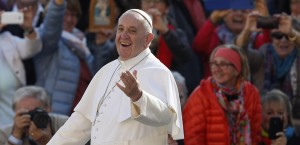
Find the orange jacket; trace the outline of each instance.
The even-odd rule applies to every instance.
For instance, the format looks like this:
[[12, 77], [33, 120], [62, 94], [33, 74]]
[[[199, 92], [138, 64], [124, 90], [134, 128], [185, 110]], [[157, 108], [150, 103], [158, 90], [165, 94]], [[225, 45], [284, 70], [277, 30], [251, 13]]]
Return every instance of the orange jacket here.
[[[230, 145], [230, 137], [229, 128], [225, 114], [214, 93], [212, 87], [211, 78], [202, 81], [200, 85], [194, 91], [189, 98], [185, 107], [183, 113], [184, 135], [185, 133], [184, 142], [185, 145]], [[252, 145], [256, 145], [260, 142], [262, 114], [261, 106], [260, 101], [260, 96], [257, 89], [253, 85], [248, 82], [245, 82], [244, 90], [244, 104], [250, 120]]]

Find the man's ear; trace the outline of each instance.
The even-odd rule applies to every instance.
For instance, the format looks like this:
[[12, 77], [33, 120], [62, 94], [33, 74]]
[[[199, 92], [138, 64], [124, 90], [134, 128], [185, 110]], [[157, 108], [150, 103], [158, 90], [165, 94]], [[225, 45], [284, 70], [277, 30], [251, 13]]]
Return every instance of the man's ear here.
[[146, 42], [148, 46], [154, 38], [154, 34], [150, 33], [147, 35]]

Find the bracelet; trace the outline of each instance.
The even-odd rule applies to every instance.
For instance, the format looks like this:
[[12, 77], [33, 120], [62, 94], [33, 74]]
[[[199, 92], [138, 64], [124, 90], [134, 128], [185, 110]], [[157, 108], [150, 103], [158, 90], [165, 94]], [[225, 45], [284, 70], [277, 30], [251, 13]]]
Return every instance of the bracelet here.
[[32, 34], [34, 32], [34, 28], [32, 28], [28, 30], [24, 30], [24, 34], [25, 36], [28, 35]]
[[22, 140], [20, 140], [15, 137], [11, 134], [8, 139], [8, 142], [14, 145], [22, 145]]

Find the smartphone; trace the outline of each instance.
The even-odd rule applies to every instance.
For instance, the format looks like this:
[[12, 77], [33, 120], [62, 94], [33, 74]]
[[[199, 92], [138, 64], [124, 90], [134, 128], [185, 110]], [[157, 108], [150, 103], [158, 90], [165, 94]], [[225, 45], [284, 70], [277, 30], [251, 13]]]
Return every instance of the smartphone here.
[[281, 132], [283, 132], [283, 121], [282, 117], [271, 117], [269, 123], [269, 139], [273, 140], [277, 138], [279, 136], [276, 136], [276, 133]]
[[21, 12], [4, 12], [1, 14], [0, 21], [1, 19], [1, 24], [23, 24], [24, 20], [24, 14]]
[[279, 23], [279, 19], [275, 17], [274, 17], [258, 16], [257, 19], [257, 28], [270, 29], [274, 29], [278, 28]]
[[254, 9], [254, 1], [252, 0], [203, 0], [204, 4], [206, 10], [211, 10], [209, 11], [216, 10], [224, 10], [228, 9], [239, 10], [247, 10]]

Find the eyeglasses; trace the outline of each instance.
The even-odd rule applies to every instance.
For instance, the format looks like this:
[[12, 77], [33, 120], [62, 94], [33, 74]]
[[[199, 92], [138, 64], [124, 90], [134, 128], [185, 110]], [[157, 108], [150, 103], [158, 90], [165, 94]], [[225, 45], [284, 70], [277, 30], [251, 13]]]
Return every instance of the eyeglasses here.
[[221, 63], [219, 64], [215, 62], [210, 62], [210, 68], [212, 69], [221, 68], [222, 70], [226, 69], [230, 66], [234, 66], [233, 65], [232, 63]]
[[279, 40], [283, 38], [284, 36], [285, 38], [285, 39], [289, 40], [287, 35], [280, 32], [274, 32], [270, 34], [272, 35], [271, 36], [276, 39], [280, 39]]

